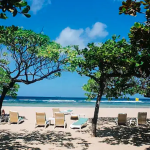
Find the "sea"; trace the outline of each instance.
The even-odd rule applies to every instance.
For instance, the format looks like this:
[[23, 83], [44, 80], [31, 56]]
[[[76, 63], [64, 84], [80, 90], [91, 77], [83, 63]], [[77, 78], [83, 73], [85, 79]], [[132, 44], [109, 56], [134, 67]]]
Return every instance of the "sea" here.
[[[87, 101], [85, 97], [39, 97], [21, 96], [17, 96], [17, 98], [15, 99], [11, 97], [7, 96], [6, 96], [3, 103], [3, 106], [14, 106], [33, 107], [95, 107], [96, 98], [90, 101]], [[130, 98], [129, 100], [125, 99], [119, 99], [121, 98], [109, 100], [106, 98], [102, 98], [101, 100], [100, 107], [105, 108], [150, 108], [150, 98], [140, 98], [139, 101], [135, 101], [135, 98]]]

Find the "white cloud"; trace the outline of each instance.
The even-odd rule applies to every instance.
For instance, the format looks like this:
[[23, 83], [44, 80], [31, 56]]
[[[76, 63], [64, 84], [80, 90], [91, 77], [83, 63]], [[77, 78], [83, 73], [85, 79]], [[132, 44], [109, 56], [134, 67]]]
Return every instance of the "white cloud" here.
[[32, 10], [34, 14], [38, 13], [36, 12], [40, 10], [45, 6], [51, 4], [51, 1], [49, 0], [32, 0], [31, 8], [31, 12]]
[[58, 38], [56, 38], [56, 42], [61, 44], [62, 46], [73, 45], [80, 45], [81, 49], [82, 48], [84, 47], [85, 39], [82, 38], [82, 36], [84, 32], [84, 30], [82, 29], [77, 29], [79, 30], [72, 29], [68, 27], [64, 29], [63, 29]]
[[75, 45], [79, 45], [80, 48], [82, 48], [86, 47], [86, 44], [92, 40], [100, 37], [103, 38], [107, 36], [108, 34], [108, 32], [106, 30], [107, 26], [104, 24], [100, 22], [96, 22], [92, 27], [91, 30], [88, 26], [85, 30], [81, 28], [82, 29], [72, 29], [69, 27], [67, 27], [61, 31], [60, 35], [56, 38], [56, 42], [62, 45], [62, 46]]
[[96, 22], [93, 26], [91, 30], [88, 26], [88, 28], [86, 28], [86, 32], [89, 37], [92, 38], [101, 37], [105, 37], [109, 34], [108, 33], [105, 29], [108, 27], [106, 25], [100, 22]]

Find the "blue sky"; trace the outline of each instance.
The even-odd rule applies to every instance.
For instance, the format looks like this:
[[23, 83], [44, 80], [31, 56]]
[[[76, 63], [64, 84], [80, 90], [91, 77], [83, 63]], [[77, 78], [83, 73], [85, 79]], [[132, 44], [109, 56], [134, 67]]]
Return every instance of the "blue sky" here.
[[[92, 42], [99, 43], [103, 42], [108, 39], [114, 34], [119, 35], [122, 37], [128, 38], [129, 29], [133, 25], [135, 21], [144, 21], [144, 17], [141, 15], [134, 17], [123, 15], [119, 15], [119, 6], [121, 6], [121, 0], [67, 0], [27, 0], [31, 7], [30, 15], [31, 14], [31, 18], [26, 18], [22, 15], [18, 14], [16, 17], [12, 17], [9, 13], [9, 19], [5, 20], [1, 20], [1, 25], [5, 25], [8, 26], [12, 25], [21, 26], [25, 29], [30, 29], [40, 33], [43, 27], [43, 33], [49, 36], [51, 40], [55, 40], [63, 46], [74, 44], [78, 44], [81, 48], [85, 47], [88, 42]], [[57, 78], [53, 80], [45, 80], [29, 85], [20, 84], [20, 88], [18, 94], [20, 96], [49, 96], [82, 97], [84, 96], [84, 92], [81, 87], [87, 82], [88, 78], [86, 77], [80, 76], [76, 73], [70, 73], [66, 72], [62, 74], [61, 78]], [[137, 95], [135, 96], [142, 97]]]

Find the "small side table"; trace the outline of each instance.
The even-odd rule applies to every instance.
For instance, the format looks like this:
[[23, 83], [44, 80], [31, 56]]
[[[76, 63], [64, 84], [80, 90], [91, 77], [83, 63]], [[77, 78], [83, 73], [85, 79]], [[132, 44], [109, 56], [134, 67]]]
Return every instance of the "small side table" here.
[[70, 119], [73, 120], [78, 120], [78, 118], [79, 118], [77, 114], [71, 114], [71, 115]]

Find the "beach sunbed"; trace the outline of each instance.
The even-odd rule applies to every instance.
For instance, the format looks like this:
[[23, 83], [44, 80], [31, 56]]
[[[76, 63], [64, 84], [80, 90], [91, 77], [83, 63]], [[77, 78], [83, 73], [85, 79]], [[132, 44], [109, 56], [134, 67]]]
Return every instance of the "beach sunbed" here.
[[119, 125], [127, 125], [127, 114], [125, 113], [120, 113], [119, 112], [118, 117], [116, 120], [116, 124]]
[[24, 120], [21, 116], [20, 118], [18, 112], [14, 111], [9, 111], [10, 116], [9, 117], [9, 124], [13, 123], [17, 123], [18, 124], [24, 121]]
[[66, 115], [71, 114], [73, 110], [63, 110], [65, 111], [60, 111], [60, 112], [65, 114]]
[[130, 121], [130, 126], [134, 121], [137, 126], [140, 125], [149, 125], [149, 122], [147, 120], [147, 112], [138, 112], [138, 116], [137, 116], [136, 120], [132, 119]]
[[53, 111], [53, 118], [55, 118], [55, 113], [60, 112], [59, 108], [54, 108], [52, 109]]
[[70, 125], [70, 128], [77, 128], [81, 129], [82, 127], [87, 125], [88, 118], [79, 118], [79, 120]]
[[64, 115], [70, 114], [72, 114], [70, 113], [74, 110], [68, 110], [60, 111], [59, 108], [54, 108], [52, 109], [53, 111], [53, 118], [55, 118], [55, 113], [58, 112], [66, 114]]
[[46, 129], [46, 127], [50, 122], [51, 121], [46, 121], [46, 114], [44, 113], [37, 113], [36, 111], [36, 120], [35, 127], [40, 126], [45, 126]]
[[55, 119], [54, 128], [57, 126], [64, 126], [65, 129], [66, 126], [65, 117], [64, 113], [57, 113], [56, 111], [55, 115]]

